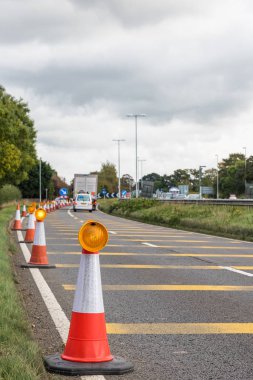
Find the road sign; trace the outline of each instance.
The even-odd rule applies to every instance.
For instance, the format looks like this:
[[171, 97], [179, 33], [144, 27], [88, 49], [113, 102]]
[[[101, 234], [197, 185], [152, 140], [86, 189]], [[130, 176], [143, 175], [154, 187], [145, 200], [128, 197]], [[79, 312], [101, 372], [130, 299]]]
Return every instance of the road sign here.
[[122, 192], [122, 196], [125, 196], [127, 194], [127, 190], [123, 190]]
[[59, 195], [62, 196], [67, 196], [68, 192], [68, 189], [66, 188], [61, 188], [59, 191]]
[[104, 196], [107, 192], [107, 191], [104, 187], [101, 192]]

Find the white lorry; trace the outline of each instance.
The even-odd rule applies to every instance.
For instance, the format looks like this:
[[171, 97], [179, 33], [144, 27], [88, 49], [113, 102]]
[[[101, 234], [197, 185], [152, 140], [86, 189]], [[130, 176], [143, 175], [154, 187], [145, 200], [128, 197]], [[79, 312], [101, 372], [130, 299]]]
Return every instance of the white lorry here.
[[[98, 176], [95, 174], [74, 174], [73, 199], [74, 198], [73, 206], [73, 210], [76, 211], [79, 209], [82, 210], [87, 210], [91, 212], [91, 211], [96, 209], [97, 185], [98, 187]], [[82, 198], [89, 193], [90, 200], [86, 199], [80, 199]]]

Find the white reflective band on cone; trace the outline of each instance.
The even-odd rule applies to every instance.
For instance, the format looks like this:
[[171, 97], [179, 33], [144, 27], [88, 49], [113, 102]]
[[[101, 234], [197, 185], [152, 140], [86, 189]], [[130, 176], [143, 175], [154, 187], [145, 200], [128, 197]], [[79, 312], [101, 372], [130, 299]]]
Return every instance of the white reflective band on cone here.
[[28, 229], [35, 229], [35, 219], [34, 214], [29, 214], [28, 223]]
[[44, 227], [44, 222], [37, 222], [36, 225], [34, 241], [34, 244], [32, 245], [41, 246], [46, 246], [45, 232]]
[[81, 257], [80, 266], [77, 280], [76, 289], [73, 306], [73, 312], [86, 313], [104, 313], [104, 309], [102, 291], [101, 279], [99, 258], [99, 254], [82, 254]]
[[16, 210], [15, 220], [21, 220], [20, 214], [20, 210]]

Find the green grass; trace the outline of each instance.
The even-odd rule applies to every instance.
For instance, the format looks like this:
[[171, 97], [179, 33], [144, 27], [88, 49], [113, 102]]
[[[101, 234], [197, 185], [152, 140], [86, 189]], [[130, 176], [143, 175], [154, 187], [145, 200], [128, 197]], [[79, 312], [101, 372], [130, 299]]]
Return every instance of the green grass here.
[[243, 240], [253, 241], [253, 208], [248, 207], [213, 205], [187, 204], [164, 203], [153, 200], [136, 199], [122, 201], [114, 200], [100, 200], [99, 204], [102, 211], [116, 215], [148, 223], [155, 224], [198, 232], [208, 233], [213, 235], [230, 237]]
[[9, 237], [7, 231], [7, 223], [14, 214], [14, 206], [0, 210], [0, 380], [31, 380], [44, 379], [47, 377], [44, 370], [39, 349], [32, 336], [28, 324], [25, 313], [22, 306], [15, 286], [13, 273], [11, 268], [10, 259], [11, 251], [15, 250], [15, 245], [10, 243]]

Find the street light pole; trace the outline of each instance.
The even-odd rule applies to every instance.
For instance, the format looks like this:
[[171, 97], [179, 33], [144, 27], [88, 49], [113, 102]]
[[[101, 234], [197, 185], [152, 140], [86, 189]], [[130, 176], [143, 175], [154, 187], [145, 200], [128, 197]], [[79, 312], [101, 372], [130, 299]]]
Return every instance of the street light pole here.
[[247, 164], [246, 151], [246, 147], [243, 147], [245, 154], [245, 164], [244, 173], [244, 177], [245, 191], [245, 197], [246, 195], [246, 170]]
[[143, 166], [142, 165], [144, 161], [145, 163], [146, 159], [139, 159], [138, 157], [138, 161], [141, 165], [141, 169], [140, 172], [141, 184], [142, 182], [142, 172]]
[[119, 200], [121, 197], [121, 191], [120, 174], [120, 142], [127, 141], [123, 139], [114, 139], [111, 141], [117, 142], [118, 146], [118, 186]]
[[41, 202], [42, 199], [41, 194], [41, 159], [40, 157], [39, 164], [39, 201]]
[[147, 115], [145, 114], [128, 114], [127, 117], [134, 117], [135, 119], [135, 146], [136, 166], [135, 164], [136, 168], [136, 198], [138, 198], [138, 157], [138, 149], [137, 151], [138, 146], [138, 142], [137, 127], [137, 123], [138, 117], [144, 117]]
[[202, 199], [201, 182], [201, 180], [202, 168], [203, 168], [207, 167], [205, 166], [201, 165], [203, 166], [199, 166], [199, 199]]
[[218, 154], [215, 155], [217, 159], [217, 199], [219, 199], [219, 174], [218, 159]]

